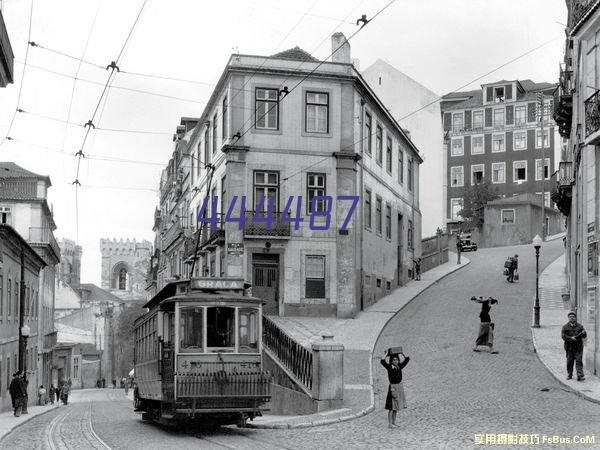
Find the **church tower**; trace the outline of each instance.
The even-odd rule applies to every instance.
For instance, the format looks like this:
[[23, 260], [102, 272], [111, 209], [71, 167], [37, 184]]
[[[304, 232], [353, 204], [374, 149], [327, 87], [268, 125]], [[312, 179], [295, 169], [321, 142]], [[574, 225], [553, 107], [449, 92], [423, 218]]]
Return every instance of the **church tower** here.
[[102, 261], [101, 287], [124, 300], [137, 300], [145, 298], [146, 276], [152, 251], [152, 244], [148, 241], [137, 242], [128, 238], [126, 240], [120, 239], [100, 239], [100, 245]]

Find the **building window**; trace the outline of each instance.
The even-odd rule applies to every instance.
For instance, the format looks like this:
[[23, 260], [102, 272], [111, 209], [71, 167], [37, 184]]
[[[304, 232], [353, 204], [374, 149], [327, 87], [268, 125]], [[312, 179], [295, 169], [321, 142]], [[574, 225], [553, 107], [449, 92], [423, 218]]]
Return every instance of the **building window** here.
[[11, 225], [11, 208], [9, 207], [0, 207], [0, 223], [3, 224]]
[[503, 127], [505, 124], [505, 109], [503, 108], [497, 108], [499, 109], [494, 109], [493, 118], [493, 123], [494, 127]]
[[381, 235], [382, 233], [382, 200], [380, 196], [376, 196], [376, 230], [377, 234]]
[[208, 172], [209, 168], [207, 165], [208, 165], [210, 161], [210, 129], [208, 124], [207, 126], [204, 135], [204, 164]]
[[474, 130], [483, 129], [484, 123], [484, 112], [480, 110], [478, 111], [473, 111], [472, 117], [473, 127]]
[[513, 209], [502, 209], [501, 212], [501, 223], [504, 224], [514, 224], [515, 222], [515, 210]]
[[[541, 138], [542, 134], [541, 131], [543, 130], [536, 130], [536, 148], [541, 148], [542, 146]], [[549, 148], [549, 131], [548, 129], [544, 129], [544, 139], [543, 137], [544, 143], [544, 148]]]
[[483, 181], [484, 173], [484, 164], [478, 164], [474, 165], [471, 165], [471, 185], [476, 184], [477, 184]]
[[223, 99], [222, 104], [222, 141], [225, 142], [229, 136], [228, 131], [228, 99], [226, 95]]
[[392, 282], [388, 281], [386, 283], [386, 288], [387, 290], [391, 290], [391, 283]]
[[527, 113], [526, 106], [522, 105], [524, 106], [519, 106], [515, 107], [515, 125], [519, 125], [526, 124], [527, 120]]
[[371, 191], [367, 190], [365, 192], [365, 226], [367, 229], [371, 229], [372, 223], [372, 204]]
[[255, 93], [255, 127], [259, 129], [278, 130], [278, 90], [274, 89], [256, 88]]
[[452, 128], [454, 132], [459, 132], [464, 130], [463, 119], [463, 113], [454, 113], [452, 116]]
[[462, 166], [453, 166], [455, 167], [451, 167], [451, 186], [454, 187], [460, 187], [464, 186], [464, 167]]
[[[548, 191], [544, 192], [544, 205], [549, 208], [552, 207], [550, 200], [551, 200], [550, 196], [550, 192], [546, 192]], [[537, 195], [541, 196], [543, 194], [540, 192], [536, 192], [536, 196]]]
[[[536, 181], [540, 181], [542, 178], [542, 160], [540, 159], [536, 159], [535, 161], [536, 173]], [[550, 177], [549, 171], [550, 167], [550, 159], [545, 157], [544, 162], [544, 179], [549, 179]]]
[[513, 182], [518, 182], [527, 181], [527, 161], [514, 161], [513, 164]]
[[118, 280], [118, 289], [121, 290], [126, 290], [127, 284], [127, 271], [124, 267], [119, 271]]
[[386, 147], [386, 169], [391, 175], [392, 171], [392, 142], [391, 138], [388, 137], [386, 141], [387, 146]]
[[414, 179], [413, 174], [413, 160], [409, 158], [407, 161], [407, 172], [408, 190], [411, 191], [413, 190], [413, 183]]
[[413, 222], [410, 220], [408, 220], [407, 242], [407, 244], [409, 249], [413, 249]]
[[471, 154], [483, 154], [484, 152], [484, 137], [481, 135], [477, 136], [473, 136], [471, 142]]
[[391, 205], [388, 203], [386, 203], [386, 227], [385, 225], [386, 231], [386, 237], [387, 239], [391, 239], [391, 232], [392, 234], [391, 227]]
[[73, 362], [73, 378], [77, 379], [78, 377], [79, 379], [79, 359], [78, 357], [74, 357]]
[[381, 286], [381, 278], [376, 278], [376, 287], [380, 288]]
[[325, 298], [325, 256], [307, 255], [305, 269], [306, 276], [305, 283], [305, 290], [306, 298]]
[[217, 126], [218, 122], [217, 120], [218, 118], [216, 113], [213, 118], [213, 122], [212, 139], [213, 140], [212, 145], [212, 150], [213, 154], [216, 152], [217, 148]]
[[527, 147], [527, 132], [525, 131], [515, 131], [513, 135], [514, 140], [514, 144], [513, 146], [514, 150], [525, 150]]
[[505, 183], [505, 162], [500, 162], [498, 163], [492, 163], [492, 183]]
[[499, 103], [504, 102], [504, 95], [505, 95], [504, 91], [504, 87], [495, 87], [494, 90], [494, 101], [495, 103]]
[[382, 153], [383, 155], [382, 146], [382, 141], [383, 131], [381, 127], [382, 126], [377, 125], [376, 130], [376, 159], [377, 163], [382, 164]]
[[463, 138], [461, 137], [459, 138], [455, 138], [451, 139], [451, 156], [461, 156], [464, 154], [463, 149]]
[[[307, 214], [311, 214], [312, 210], [312, 201], [313, 197], [318, 196], [326, 196], [326, 175], [322, 173], [308, 173], [307, 176]], [[326, 204], [324, 199], [323, 199], [316, 202], [316, 207], [315, 211], [321, 212], [326, 210]]]
[[367, 141], [366, 150], [369, 155], [371, 155], [372, 151], [372, 119], [370, 114], [366, 112], [365, 113], [365, 138]]
[[398, 182], [403, 185], [404, 177], [404, 158], [403, 151], [399, 146], [398, 151]]
[[492, 137], [492, 152], [504, 152], [505, 150], [505, 137], [504, 133], [500, 134], [493, 134]]
[[329, 95], [326, 93], [306, 92], [305, 119], [306, 129], [305, 127], [305, 132], [325, 133], [329, 132], [328, 114], [329, 110]]
[[253, 210], [256, 211], [263, 197], [264, 197], [264, 211], [268, 210], [269, 202], [272, 202], [276, 212], [279, 211], [279, 182], [278, 184], [279, 177], [279, 173], [274, 171], [254, 171], [254, 199]]
[[463, 198], [452, 198], [451, 201], [451, 219], [454, 220], [458, 220], [459, 218], [459, 213], [462, 211], [463, 207]]

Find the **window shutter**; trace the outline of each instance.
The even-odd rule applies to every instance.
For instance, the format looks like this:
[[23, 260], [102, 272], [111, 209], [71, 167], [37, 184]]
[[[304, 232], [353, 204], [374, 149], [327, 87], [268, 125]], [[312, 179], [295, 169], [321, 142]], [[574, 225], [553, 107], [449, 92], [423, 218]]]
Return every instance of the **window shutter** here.
[[533, 150], [535, 149], [536, 139], [535, 130], [527, 130], [527, 150]]
[[507, 105], [506, 108], [506, 124], [509, 125], [513, 125], [514, 123], [514, 106], [512, 105]]
[[471, 111], [465, 111], [464, 116], [464, 126], [465, 130], [468, 130], [472, 129], [472, 122], [471, 115]]
[[508, 151], [512, 151], [513, 149], [513, 132], [511, 131], [507, 132], [506, 131], [505, 140], [505, 150]]
[[485, 122], [484, 126], [487, 127], [491, 127], [492, 125], [492, 108], [486, 108], [485, 111]]
[[486, 91], [487, 93], [486, 98], [488, 103], [489, 102], [493, 102], [493, 87], [489, 86]]
[[535, 122], [536, 120], [536, 102], [532, 102], [527, 104], [527, 112], [528, 116], [527, 121], [530, 122]]
[[505, 98], [508, 99], [512, 99], [512, 84], [509, 84], [505, 85]]
[[469, 155], [471, 152], [471, 136], [464, 136], [464, 155]]
[[490, 135], [489, 133], [484, 135], [484, 152], [486, 153], [491, 151], [491, 133]]
[[451, 121], [452, 123], [451, 113], [444, 113], [444, 131], [447, 131], [451, 129]]

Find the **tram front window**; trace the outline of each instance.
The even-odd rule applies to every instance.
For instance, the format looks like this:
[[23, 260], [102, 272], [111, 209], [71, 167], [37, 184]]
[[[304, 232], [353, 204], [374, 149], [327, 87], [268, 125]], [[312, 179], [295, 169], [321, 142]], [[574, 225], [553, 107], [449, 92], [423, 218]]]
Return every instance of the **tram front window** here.
[[257, 331], [258, 327], [258, 311], [255, 309], [239, 309], [239, 353], [256, 353], [258, 350], [258, 335]]
[[181, 339], [180, 346], [180, 351], [186, 353], [198, 353], [203, 352], [203, 308], [183, 308], [180, 312], [180, 335]]
[[230, 307], [209, 307], [207, 310], [207, 347], [212, 348], [217, 348], [221, 349], [228, 348], [228, 351], [234, 352], [235, 348], [235, 309]]

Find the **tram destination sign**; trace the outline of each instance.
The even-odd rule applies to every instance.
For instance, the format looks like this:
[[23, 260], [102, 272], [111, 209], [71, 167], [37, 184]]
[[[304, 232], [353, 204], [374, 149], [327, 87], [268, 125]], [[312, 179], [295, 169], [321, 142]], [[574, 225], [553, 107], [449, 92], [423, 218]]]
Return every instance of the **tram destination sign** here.
[[212, 279], [202, 278], [192, 279], [190, 283], [191, 289], [204, 289], [227, 290], [237, 290], [244, 289], [244, 280], [240, 279], [210, 278]]

